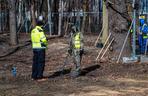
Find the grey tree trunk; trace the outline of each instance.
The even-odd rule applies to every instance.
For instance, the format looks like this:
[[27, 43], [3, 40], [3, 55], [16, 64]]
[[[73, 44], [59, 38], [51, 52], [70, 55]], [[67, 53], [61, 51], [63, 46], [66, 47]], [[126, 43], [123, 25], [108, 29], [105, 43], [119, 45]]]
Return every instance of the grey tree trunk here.
[[51, 28], [51, 22], [52, 24], [51, 19], [51, 8], [49, 0], [47, 0], [48, 6], [48, 19], [49, 29], [50, 37], [52, 35]]
[[[127, 7], [126, 4], [126, 0], [111, 0], [108, 2], [107, 2], [108, 0], [106, 2], [106, 4], [108, 9], [109, 23], [109, 32], [111, 32], [113, 37], [115, 38], [113, 45], [113, 56], [115, 56], [115, 57], [119, 55], [120, 52], [124, 41], [128, 31], [128, 26], [129, 20], [130, 16], [129, 18]], [[129, 56], [131, 55], [131, 51], [130, 40], [128, 40], [126, 44], [124, 49], [122, 57], [123, 56]]]
[[31, 12], [32, 24], [33, 29], [36, 25], [36, 21], [35, 18], [36, 20], [35, 15], [35, 9], [34, 8], [35, 4], [34, 3], [36, 2], [32, 1], [31, 10]]
[[11, 6], [9, 11], [9, 15], [10, 23], [9, 22], [10, 28], [10, 44], [13, 45], [17, 45], [18, 41], [17, 43], [17, 38], [16, 25], [16, 19], [15, 8], [15, 4], [16, 0], [9, 0], [9, 5]]
[[61, 29], [62, 23], [63, 11], [63, 0], [59, 0], [59, 20], [58, 24], [59, 22], [58, 29], [58, 34], [60, 37], [61, 33]]

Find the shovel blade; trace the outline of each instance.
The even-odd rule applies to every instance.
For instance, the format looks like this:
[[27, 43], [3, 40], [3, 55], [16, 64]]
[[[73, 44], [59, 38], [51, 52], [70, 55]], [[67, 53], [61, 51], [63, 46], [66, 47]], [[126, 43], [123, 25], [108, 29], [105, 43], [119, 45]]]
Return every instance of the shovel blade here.
[[140, 63], [148, 63], [148, 56], [140, 56]]
[[124, 57], [122, 58], [123, 62], [124, 63], [134, 63], [138, 62], [138, 57]]

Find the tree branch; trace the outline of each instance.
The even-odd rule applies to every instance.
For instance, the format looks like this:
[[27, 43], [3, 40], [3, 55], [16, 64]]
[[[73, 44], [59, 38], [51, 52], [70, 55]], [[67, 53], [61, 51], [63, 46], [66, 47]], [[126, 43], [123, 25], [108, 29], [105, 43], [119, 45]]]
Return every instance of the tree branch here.
[[131, 20], [128, 14], [120, 12], [120, 11], [113, 7], [113, 5], [116, 5], [109, 0], [105, 0], [107, 5], [107, 7], [109, 7], [114, 11], [124, 18], [125, 20], [126, 18], [127, 22], [131, 22]]

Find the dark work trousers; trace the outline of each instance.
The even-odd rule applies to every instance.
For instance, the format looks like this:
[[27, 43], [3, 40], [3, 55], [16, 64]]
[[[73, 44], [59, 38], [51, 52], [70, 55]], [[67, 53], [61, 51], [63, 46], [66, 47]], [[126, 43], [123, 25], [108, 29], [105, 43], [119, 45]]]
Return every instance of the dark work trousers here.
[[43, 75], [45, 63], [45, 49], [33, 49], [33, 55], [34, 53], [33, 58], [32, 72], [32, 78], [35, 79], [39, 79], [43, 78]]
[[81, 67], [81, 64], [82, 54], [80, 54], [80, 49], [73, 49], [73, 59], [75, 66], [74, 70], [77, 71], [79, 71]]

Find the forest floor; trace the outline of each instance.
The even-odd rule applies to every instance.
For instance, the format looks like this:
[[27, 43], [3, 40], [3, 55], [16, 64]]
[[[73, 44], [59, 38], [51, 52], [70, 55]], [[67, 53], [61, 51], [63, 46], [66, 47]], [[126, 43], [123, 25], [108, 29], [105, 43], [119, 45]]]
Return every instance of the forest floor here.
[[[29, 34], [22, 34], [19, 38], [20, 44], [18, 48], [10, 47], [6, 39], [1, 39], [5, 37], [1, 35], [0, 40], [0, 78], [0, 96], [148, 96], [148, 64], [115, 64], [114, 62], [110, 61], [99, 62], [95, 62], [98, 52], [99, 48], [94, 48], [94, 43], [97, 37], [96, 35], [85, 35], [85, 53], [83, 57], [82, 64], [82, 72], [81, 76], [73, 79], [70, 75], [70, 68], [73, 67], [71, 58], [69, 58], [68, 63], [62, 76], [58, 71], [64, 63], [65, 58], [67, 54], [67, 49], [68, 45], [66, 39], [67, 38], [59, 38], [49, 39], [48, 44], [48, 48], [46, 51], [46, 64], [45, 68], [44, 75], [48, 77], [47, 81], [42, 82], [32, 81], [31, 79], [32, 53], [31, 44], [29, 44]], [[12, 77], [11, 70], [14, 65], [17, 69], [17, 73], [16, 77]], [[10, 52], [12, 54], [6, 54]]]

